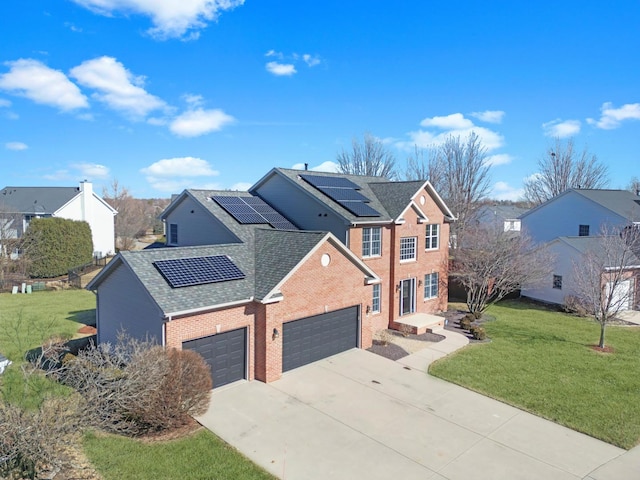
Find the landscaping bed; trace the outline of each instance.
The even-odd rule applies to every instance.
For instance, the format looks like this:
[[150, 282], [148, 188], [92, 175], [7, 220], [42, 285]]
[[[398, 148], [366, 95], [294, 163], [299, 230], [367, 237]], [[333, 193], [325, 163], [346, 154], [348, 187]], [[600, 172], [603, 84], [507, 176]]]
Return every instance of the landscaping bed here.
[[366, 350], [394, 361], [416, 352], [426, 347], [425, 343], [439, 342], [445, 338], [444, 336], [431, 333], [426, 333], [418, 335], [414, 334], [405, 334], [395, 330], [387, 329], [377, 333], [373, 341], [373, 346]]

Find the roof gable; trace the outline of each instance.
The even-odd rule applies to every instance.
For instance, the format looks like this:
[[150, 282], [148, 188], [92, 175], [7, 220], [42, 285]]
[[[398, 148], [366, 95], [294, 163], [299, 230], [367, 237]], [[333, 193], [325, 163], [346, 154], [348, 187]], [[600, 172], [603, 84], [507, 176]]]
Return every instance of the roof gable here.
[[80, 194], [80, 189], [77, 187], [14, 187], [8, 186], [0, 191], [0, 210], [8, 211], [11, 213], [49, 215], [55, 214], [58, 210]]

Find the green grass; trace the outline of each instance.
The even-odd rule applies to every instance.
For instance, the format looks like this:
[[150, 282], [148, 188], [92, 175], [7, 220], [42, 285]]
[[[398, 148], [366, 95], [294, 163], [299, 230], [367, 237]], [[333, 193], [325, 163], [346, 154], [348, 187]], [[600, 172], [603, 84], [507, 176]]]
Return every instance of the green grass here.
[[89, 433], [85, 434], [83, 444], [85, 453], [105, 480], [118, 479], [154, 480], [160, 478], [165, 480], [180, 479], [196, 480], [201, 479], [233, 480], [252, 479], [273, 479], [274, 477], [248, 460], [237, 451], [208, 431], [201, 430], [189, 436], [175, 440], [152, 443], [144, 443], [140, 441], [119, 436]]
[[13, 365], [0, 377], [0, 385], [3, 400], [27, 408], [36, 408], [47, 395], [68, 395], [69, 389], [40, 375], [31, 375], [26, 382], [20, 368], [26, 352], [41, 345], [44, 341], [53, 336], [60, 336], [64, 338], [72, 338], [80, 327], [86, 324], [95, 324], [95, 294], [82, 290], [66, 290], [64, 291], [47, 291], [15, 295], [8, 293], [0, 293], [0, 352], [12, 361]]
[[484, 325], [491, 343], [472, 345], [432, 365], [429, 372], [433, 375], [466, 387], [618, 446], [628, 449], [640, 443], [640, 328], [608, 326], [606, 336], [606, 345], [614, 348], [614, 353], [598, 353], [589, 348], [599, 341], [599, 326], [595, 322], [548, 310], [526, 303], [511, 301], [491, 307], [488, 313], [497, 319]]

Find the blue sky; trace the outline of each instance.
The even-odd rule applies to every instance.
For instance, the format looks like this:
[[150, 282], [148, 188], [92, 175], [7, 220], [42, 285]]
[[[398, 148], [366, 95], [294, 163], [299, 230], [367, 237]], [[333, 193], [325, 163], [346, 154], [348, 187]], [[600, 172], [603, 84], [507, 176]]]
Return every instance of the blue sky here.
[[586, 146], [610, 167], [610, 188], [624, 188], [633, 176], [640, 176], [640, 1], [474, 1], [436, 2], [417, 0], [394, 2], [370, 1], [166, 0], [5, 0], [0, 3], [0, 186], [52, 185], [71, 186], [84, 179], [93, 180], [98, 191], [115, 178], [137, 197], [166, 197], [187, 187], [244, 189], [276, 165], [331, 169], [337, 153], [367, 131], [386, 142], [396, 156], [401, 173], [413, 148], [436, 145], [450, 134], [465, 136], [472, 130], [479, 134], [488, 149], [494, 198], [518, 198], [524, 178], [535, 173], [536, 163], [556, 136], [573, 137], [578, 147]]

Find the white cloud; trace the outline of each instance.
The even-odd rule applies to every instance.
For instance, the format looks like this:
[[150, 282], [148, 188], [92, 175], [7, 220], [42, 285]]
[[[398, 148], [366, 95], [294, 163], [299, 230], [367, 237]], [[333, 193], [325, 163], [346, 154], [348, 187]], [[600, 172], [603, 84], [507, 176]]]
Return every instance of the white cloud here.
[[432, 127], [450, 130], [461, 130], [473, 127], [473, 122], [467, 119], [460, 113], [455, 113], [445, 116], [436, 116], [424, 119], [420, 122], [420, 126], [425, 127]]
[[20, 142], [9, 142], [5, 144], [6, 149], [16, 151], [21, 151], [29, 149], [27, 144]]
[[[312, 171], [323, 172], [338, 173], [339, 169], [338, 164], [332, 161], [326, 161], [316, 166], [311, 167], [308, 169]], [[305, 169], [305, 163], [296, 163], [291, 167], [292, 169], [303, 170]]]
[[73, 168], [79, 171], [81, 176], [84, 178], [93, 179], [101, 179], [108, 178], [109, 174], [109, 168], [103, 165], [97, 164], [83, 163], [69, 165]]
[[71, 70], [71, 74], [82, 85], [98, 91], [93, 96], [114, 110], [120, 111], [135, 118], [143, 118], [152, 111], [167, 107], [165, 102], [157, 97], [150, 94], [143, 88], [145, 79], [143, 76], [135, 76], [113, 57], [104, 56], [86, 61]]
[[502, 122], [502, 120], [505, 115], [505, 111], [490, 110], [480, 112], [474, 112], [470, 114], [472, 116], [484, 122], [490, 123], [494, 123], [498, 124]]
[[514, 201], [521, 200], [524, 196], [524, 188], [515, 188], [511, 186], [507, 183], [502, 181], [499, 181], [494, 184], [490, 198], [497, 200], [509, 200]]
[[272, 49], [265, 54], [266, 57], [275, 57], [281, 59], [283, 58], [283, 54]]
[[47, 180], [54, 181], [58, 181], [71, 180], [72, 178], [68, 170], [58, 170], [51, 174], [47, 174], [43, 175], [43, 178]]
[[512, 155], [506, 154], [497, 154], [486, 157], [485, 165], [494, 166], [509, 164], [513, 159]]
[[581, 122], [577, 120], [568, 120], [562, 121], [561, 118], [542, 124], [545, 136], [563, 138], [570, 137], [579, 133], [581, 128]]
[[64, 73], [50, 68], [39, 61], [31, 59], [18, 59], [20, 60], [4, 63], [10, 67], [10, 71], [0, 76], [0, 89], [25, 97], [37, 103], [55, 107], [63, 111], [69, 111], [89, 106], [87, 99], [76, 85], [70, 81]]
[[171, 122], [170, 127], [171, 132], [179, 136], [188, 137], [194, 137], [220, 130], [225, 126], [235, 122], [235, 118], [218, 109], [206, 110], [199, 108], [194, 110], [188, 110], [177, 117]]
[[0, 108], [8, 108], [11, 106], [11, 102], [9, 100], [3, 99], [0, 98]]
[[245, 0], [72, 0], [76, 3], [96, 13], [106, 16], [111, 16], [117, 12], [125, 15], [130, 13], [139, 14], [150, 17], [154, 26], [146, 32], [158, 39], [179, 38], [196, 39], [199, 35], [198, 30], [205, 28], [210, 21], [216, 21], [221, 12], [232, 9], [243, 4]]
[[192, 157], [177, 157], [179, 158], [163, 159], [158, 161], [147, 167], [140, 170], [145, 175], [156, 177], [189, 177], [216, 176], [220, 173], [213, 169], [206, 160]]
[[244, 182], [240, 182], [233, 184], [230, 188], [230, 190], [239, 191], [246, 191], [253, 185], [252, 183]]
[[220, 188], [218, 184], [206, 183], [202, 183], [198, 185], [193, 185], [196, 177], [198, 182], [202, 182], [202, 177], [207, 177], [218, 176], [219, 172], [213, 169], [209, 163], [203, 159], [191, 157], [181, 157], [179, 158], [163, 159], [147, 167], [140, 170], [154, 189], [164, 192], [170, 192], [174, 193], [179, 192], [186, 188], [193, 188], [216, 189]]
[[186, 103], [190, 106], [195, 107], [201, 106], [203, 103], [203, 98], [201, 95], [191, 94], [184, 94], [182, 97]]
[[612, 102], [605, 102], [601, 108], [601, 116], [599, 120], [587, 119], [588, 123], [597, 127], [598, 128], [608, 130], [618, 128], [624, 120], [640, 120], [640, 103], [626, 104], [618, 108], [614, 108]]
[[294, 64], [284, 64], [273, 61], [268, 63], [264, 66], [268, 71], [274, 75], [279, 76], [290, 76], [297, 73]]
[[303, 54], [302, 58], [303, 58], [304, 62], [310, 67], [313, 67], [321, 63], [321, 61], [317, 56], [313, 56], [309, 54]]

